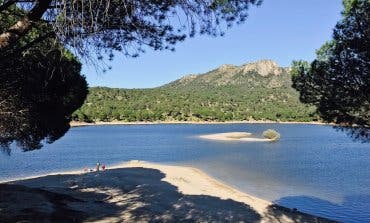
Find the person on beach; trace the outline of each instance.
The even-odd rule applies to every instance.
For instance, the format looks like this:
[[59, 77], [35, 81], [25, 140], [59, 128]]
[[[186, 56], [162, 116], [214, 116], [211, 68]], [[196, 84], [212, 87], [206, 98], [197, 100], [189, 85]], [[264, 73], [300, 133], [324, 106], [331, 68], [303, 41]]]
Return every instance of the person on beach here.
[[105, 171], [106, 167], [104, 163], [102, 166], [102, 171]]
[[99, 171], [100, 169], [100, 165], [99, 161], [96, 165], [96, 171]]

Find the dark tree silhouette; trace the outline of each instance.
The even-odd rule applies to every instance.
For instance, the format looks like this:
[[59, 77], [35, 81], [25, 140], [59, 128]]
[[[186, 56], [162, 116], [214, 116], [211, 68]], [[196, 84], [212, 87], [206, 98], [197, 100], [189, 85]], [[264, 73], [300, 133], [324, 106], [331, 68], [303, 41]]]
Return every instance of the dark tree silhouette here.
[[[50, 35], [47, 33], [52, 33], [52, 28], [44, 23], [41, 22], [34, 26], [38, 28], [31, 30], [17, 45], [10, 49], [0, 52], [1, 61], [0, 68], [0, 145], [5, 151], [10, 152], [9, 146], [12, 142], [16, 142], [24, 151], [41, 148], [42, 144], [42, 140], [46, 139], [46, 142], [50, 143], [63, 136], [70, 126], [69, 125], [71, 114], [84, 103], [87, 93], [87, 84], [84, 77], [80, 75], [81, 65], [79, 61]], [[9, 24], [16, 20], [17, 16], [0, 17], [0, 25]], [[17, 12], [21, 17], [23, 12], [17, 9]], [[37, 38], [42, 35], [42, 39]]]
[[293, 87], [297, 89], [300, 93], [300, 98], [302, 102], [316, 105], [318, 112], [324, 121], [338, 124], [337, 128], [347, 131], [353, 138], [365, 141], [370, 141], [370, 32], [370, 2], [367, 0], [352, 0], [350, 1], [345, 1], [345, 9], [342, 20], [338, 22], [334, 30], [333, 40], [325, 44], [317, 53], [317, 59], [310, 64], [306, 62], [300, 61], [293, 62], [292, 74], [293, 76]]
[[51, 143], [65, 134], [69, 127], [70, 118], [72, 113], [83, 104], [87, 94], [87, 84], [84, 77], [80, 75], [81, 64], [66, 52], [61, 52], [58, 48], [45, 53], [38, 51], [33, 51], [23, 57], [19, 57], [15, 60], [9, 60], [0, 64], [0, 83], [0, 144], [2, 148], [9, 152], [9, 145], [14, 141], [24, 150], [31, 150], [41, 148], [41, 141], [45, 138], [47, 143]]

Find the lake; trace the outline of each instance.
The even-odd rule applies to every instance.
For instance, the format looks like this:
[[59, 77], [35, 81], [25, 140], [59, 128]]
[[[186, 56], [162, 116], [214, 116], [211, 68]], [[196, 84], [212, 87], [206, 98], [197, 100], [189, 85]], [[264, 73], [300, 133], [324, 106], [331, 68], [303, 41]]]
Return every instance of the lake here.
[[[160, 124], [152, 125], [93, 126], [72, 128], [63, 138], [52, 144], [44, 146], [40, 151], [22, 152], [14, 147], [11, 155], [0, 154], [0, 180], [6, 180], [34, 175], [93, 167], [98, 162], [111, 165], [130, 160], [142, 160], [167, 164], [188, 165], [201, 169], [212, 176], [241, 190], [259, 197], [270, 200], [278, 204], [305, 212], [345, 222], [370, 222], [370, 144], [354, 142], [343, 133], [335, 131], [331, 126], [296, 124]], [[260, 136], [262, 132], [269, 128], [276, 129], [281, 135], [280, 141], [274, 143], [260, 142], [211, 141], [198, 138], [199, 134], [206, 134], [237, 131], [244, 131], [253, 133]]]

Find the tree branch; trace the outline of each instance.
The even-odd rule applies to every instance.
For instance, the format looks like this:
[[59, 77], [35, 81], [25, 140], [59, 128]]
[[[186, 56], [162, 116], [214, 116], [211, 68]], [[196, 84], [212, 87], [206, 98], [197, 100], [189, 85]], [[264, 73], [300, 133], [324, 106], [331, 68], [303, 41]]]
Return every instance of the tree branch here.
[[55, 33], [53, 32], [49, 32], [45, 34], [38, 37], [25, 45], [21, 47], [16, 49], [17, 50], [12, 51], [8, 54], [7, 54], [0, 56], [0, 61], [4, 61], [8, 59], [12, 59], [13, 56], [23, 52], [24, 51], [29, 49], [39, 43], [51, 37], [55, 36]]
[[28, 33], [28, 32], [32, 27], [33, 23], [34, 23], [40, 20], [42, 16], [47, 10], [52, 1], [53, 0], [38, 0], [35, 4], [31, 11], [24, 17], [20, 20], [18, 21], [6, 31], [4, 33], [0, 34], [0, 50], [4, 49], [16, 43], [20, 38]]

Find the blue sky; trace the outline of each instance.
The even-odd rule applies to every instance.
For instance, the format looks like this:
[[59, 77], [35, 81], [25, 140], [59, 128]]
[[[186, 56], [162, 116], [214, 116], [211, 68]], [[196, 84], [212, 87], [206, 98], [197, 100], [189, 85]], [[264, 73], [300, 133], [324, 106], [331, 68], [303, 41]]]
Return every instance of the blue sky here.
[[105, 73], [96, 73], [95, 68], [84, 65], [82, 73], [86, 76], [90, 86], [103, 86], [125, 88], [144, 88], [160, 86], [188, 74], [194, 74], [206, 72], [223, 64], [233, 64], [238, 65], [261, 59], [273, 59], [281, 66], [289, 66], [292, 60], [299, 59], [312, 60], [315, 56], [315, 51], [326, 41], [331, 39], [332, 29], [340, 18], [340, 13], [342, 9], [341, 0], [265, 0], [259, 8], [252, 7], [249, 12], [249, 17], [246, 23], [229, 29], [224, 37], [197, 36], [178, 44], [175, 52], [165, 51], [148, 51], [137, 58], [127, 58], [117, 54], [112, 64], [112, 69]]

